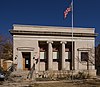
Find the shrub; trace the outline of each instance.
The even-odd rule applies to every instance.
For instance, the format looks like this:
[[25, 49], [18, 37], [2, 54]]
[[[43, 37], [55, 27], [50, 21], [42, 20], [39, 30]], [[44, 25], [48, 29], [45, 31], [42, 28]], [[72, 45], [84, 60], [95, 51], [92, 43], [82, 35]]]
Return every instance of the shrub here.
[[89, 75], [84, 73], [85, 72], [78, 72], [78, 74], [74, 75], [73, 78], [76, 79], [86, 79], [90, 77]]

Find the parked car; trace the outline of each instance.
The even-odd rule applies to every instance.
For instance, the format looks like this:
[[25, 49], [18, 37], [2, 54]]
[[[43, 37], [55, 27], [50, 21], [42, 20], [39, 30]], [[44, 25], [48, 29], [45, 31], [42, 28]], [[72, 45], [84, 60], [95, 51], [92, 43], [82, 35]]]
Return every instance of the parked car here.
[[5, 79], [5, 75], [3, 70], [4, 69], [0, 68], [0, 81], [3, 81]]
[[4, 80], [5, 76], [1, 71], [0, 74], [0, 80]]

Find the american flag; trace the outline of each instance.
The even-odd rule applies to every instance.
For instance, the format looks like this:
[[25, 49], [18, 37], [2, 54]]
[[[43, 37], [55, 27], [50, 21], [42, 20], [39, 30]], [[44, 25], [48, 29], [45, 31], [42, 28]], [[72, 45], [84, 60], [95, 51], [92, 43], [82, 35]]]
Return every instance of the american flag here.
[[64, 12], [64, 18], [66, 18], [68, 13], [72, 10], [72, 2], [70, 6], [70, 7], [67, 8]]

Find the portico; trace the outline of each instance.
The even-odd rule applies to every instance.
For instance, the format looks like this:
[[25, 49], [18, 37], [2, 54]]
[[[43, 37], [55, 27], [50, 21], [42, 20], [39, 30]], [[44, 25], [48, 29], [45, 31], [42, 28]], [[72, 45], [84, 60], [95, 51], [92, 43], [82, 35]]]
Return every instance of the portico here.
[[[71, 70], [70, 66], [71, 68], [71, 42], [68, 42], [68, 46], [66, 41], [39, 41], [40, 55], [40, 64], [44, 63], [44, 65], [45, 66], [41, 67], [40, 71], [41, 70], [43, 69], [41, 68], [45, 67], [44, 71], [45, 70]], [[39, 65], [41, 66], [43, 65]]]

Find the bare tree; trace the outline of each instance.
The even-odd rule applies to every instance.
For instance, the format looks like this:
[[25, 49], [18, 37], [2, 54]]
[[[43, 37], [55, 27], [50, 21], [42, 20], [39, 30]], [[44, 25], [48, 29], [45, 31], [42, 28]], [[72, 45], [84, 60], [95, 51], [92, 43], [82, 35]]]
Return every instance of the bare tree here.
[[2, 36], [0, 36], [0, 59], [3, 59], [8, 60], [8, 59], [12, 60], [12, 42], [10, 38], [5, 38]]
[[96, 57], [96, 61], [95, 59], [96, 64], [97, 74], [100, 74], [100, 44], [98, 44], [98, 46], [96, 48], [96, 53], [95, 51]]
[[2, 54], [3, 52], [2, 57], [3, 59], [7, 60], [9, 60], [7, 59], [12, 60], [12, 43], [9, 41], [7, 41], [4, 45], [3, 43], [3, 47]]
[[[84, 62], [85, 62], [84, 64], [79, 56], [76, 57], [76, 59], [80, 64], [87, 66], [88, 74], [89, 75], [90, 66], [93, 67], [91, 66], [95, 66], [95, 48], [87, 48], [87, 51], [86, 49], [87, 54], [85, 55], [84, 56]], [[82, 51], [82, 50], [79, 52], [85, 52], [84, 50]], [[84, 47], [83, 49], [85, 49]]]

